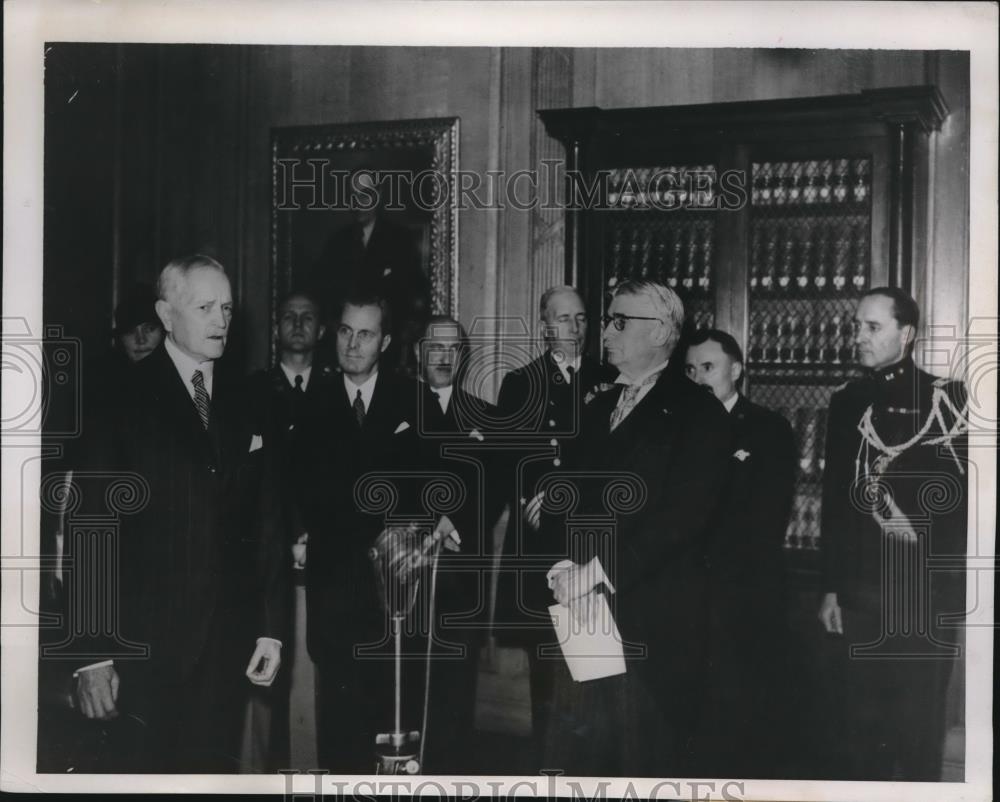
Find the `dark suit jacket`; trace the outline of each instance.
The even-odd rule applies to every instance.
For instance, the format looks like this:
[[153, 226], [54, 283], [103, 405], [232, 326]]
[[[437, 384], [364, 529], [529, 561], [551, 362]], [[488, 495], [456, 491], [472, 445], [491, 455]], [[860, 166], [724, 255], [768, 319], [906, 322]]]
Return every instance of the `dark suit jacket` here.
[[708, 550], [708, 565], [715, 593], [740, 596], [742, 604], [754, 605], [753, 596], [776, 594], [781, 585], [783, 573], [782, 549], [795, 488], [797, 449], [791, 426], [784, 417], [752, 402], [741, 394], [729, 415], [734, 425], [734, 441], [729, 462], [730, 480]]
[[492, 569], [492, 542], [490, 534], [507, 500], [498, 471], [504, 466], [504, 448], [494, 435], [498, 411], [493, 405], [455, 386], [446, 413], [442, 412], [438, 401], [429, 385], [418, 382], [420, 434], [418, 469], [442, 473], [457, 481], [461, 489], [460, 503], [447, 513], [461, 536], [461, 551], [441, 551], [437, 583], [437, 606], [440, 612], [481, 625], [487, 619], [489, 580]]
[[[629, 670], [642, 672], [651, 691], [663, 703], [665, 712], [689, 703], [700, 670], [704, 647], [707, 585], [703, 557], [711, 517], [722, 496], [733, 441], [730, 418], [710, 391], [666, 372], [613, 432], [608, 423], [621, 391], [621, 385], [597, 395], [585, 409], [583, 436], [566, 477], [576, 490], [574, 504], [563, 514], [545, 515], [543, 522], [552, 540], [563, 543], [562, 555], [582, 564], [597, 555], [616, 592], [608, 597], [630, 660]], [[586, 532], [595, 530], [594, 517], [610, 515], [614, 525], [609, 538], [590, 538]], [[618, 493], [605, 492], [616, 479], [638, 483], [637, 489]], [[560, 474], [555, 472], [541, 481], [542, 486]]]
[[[245, 411], [237, 384], [216, 367], [208, 431], [203, 428], [197, 410], [163, 345], [133, 368], [133, 382], [123, 385], [98, 418], [89, 423], [78, 475], [85, 510], [107, 515], [109, 505], [119, 513], [118, 638], [149, 647], [148, 659], [129, 664], [121, 641], [99, 635], [82, 641], [91, 653], [80, 664], [111, 656], [123, 667], [152, 681], [177, 682], [190, 675], [209, 646], [218, 652], [218, 637], [229, 642], [235, 661], [248, 661], [258, 636], [283, 638], [287, 585], [285, 545], [281, 540], [273, 469], [267, 448], [251, 449], [256, 432]], [[108, 578], [92, 570], [78, 570], [97, 555], [85, 540], [68, 538], [67, 553], [73, 595], [107, 593]], [[244, 681], [239, 672], [231, 682]]]
[[502, 565], [499, 573], [495, 622], [500, 640], [526, 645], [549, 639], [549, 620], [546, 610], [552, 599], [544, 577], [557, 547], [546, 541], [544, 532], [531, 532], [523, 522], [524, 504], [534, 496], [539, 477], [563, 464], [581, 429], [585, 397], [601, 382], [610, 381], [610, 371], [588, 356], [582, 357], [580, 371], [572, 386], [568, 386], [551, 353], [547, 352], [528, 364], [507, 374], [502, 382], [497, 405], [509, 439], [508, 456], [504, 479], [510, 504], [510, 517], [504, 539]]
[[[387, 522], [387, 517], [408, 512], [399, 508], [399, 499], [405, 495], [404, 480], [416, 461], [417, 425], [414, 403], [416, 392], [412, 382], [380, 370], [363, 428], [359, 428], [340, 373], [334, 375], [321, 403], [323, 409], [304, 438], [301, 464], [305, 472], [299, 483], [303, 491], [301, 505], [305, 526], [310, 535], [307, 564], [308, 646], [312, 658], [323, 667], [351, 659], [353, 646], [379, 639], [384, 633], [385, 616], [369, 551]], [[384, 481], [395, 488], [384, 498], [395, 497], [387, 506], [379, 507], [380, 494], [365, 495], [356, 485], [361, 477], [375, 473], [382, 473]]]
[[280, 365], [251, 374], [246, 383], [246, 395], [257, 430], [265, 433], [266, 440], [276, 447], [275, 453], [282, 494], [282, 503], [286, 534], [292, 542], [306, 530], [298, 506], [299, 494], [297, 483], [301, 467], [299, 463], [304, 447], [302, 438], [307, 437], [315, 421], [322, 412], [323, 401], [328, 398], [334, 379], [340, 382], [340, 376], [329, 367], [314, 363], [305, 392], [297, 393], [289, 382]]

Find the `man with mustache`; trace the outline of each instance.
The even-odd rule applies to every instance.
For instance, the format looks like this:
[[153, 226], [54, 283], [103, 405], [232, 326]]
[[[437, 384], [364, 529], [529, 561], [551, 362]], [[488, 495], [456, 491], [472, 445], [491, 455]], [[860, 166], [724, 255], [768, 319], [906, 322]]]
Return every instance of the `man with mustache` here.
[[[450, 316], [432, 316], [414, 350], [420, 372], [418, 387], [419, 469], [456, 481], [458, 503], [448, 516], [457, 530], [458, 550], [445, 549], [440, 552], [436, 583], [427, 726], [424, 732], [424, 773], [474, 774], [479, 772], [471, 762], [478, 659], [488, 619], [488, 593], [493, 560], [491, 533], [506, 500], [497, 472], [500, 443], [493, 435], [497, 420], [497, 408], [462, 388], [463, 365], [469, 354], [468, 338], [462, 325]], [[425, 582], [419, 613], [429, 615], [429, 596]], [[420, 657], [425, 656], [426, 640], [420, 644]]]

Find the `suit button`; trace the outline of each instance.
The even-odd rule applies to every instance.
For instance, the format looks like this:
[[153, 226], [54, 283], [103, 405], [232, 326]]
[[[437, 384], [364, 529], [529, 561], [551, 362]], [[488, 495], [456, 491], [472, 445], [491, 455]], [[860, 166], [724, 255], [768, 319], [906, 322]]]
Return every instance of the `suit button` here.
[[214, 466], [210, 465], [208, 467], [209, 472], [213, 474], [217, 472], [217, 470]]

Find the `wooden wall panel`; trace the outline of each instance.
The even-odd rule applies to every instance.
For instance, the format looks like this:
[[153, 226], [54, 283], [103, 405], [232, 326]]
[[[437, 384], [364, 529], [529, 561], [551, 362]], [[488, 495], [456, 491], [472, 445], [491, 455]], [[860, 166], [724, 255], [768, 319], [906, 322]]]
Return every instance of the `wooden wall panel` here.
[[[119, 52], [123, 68], [116, 75], [114, 46], [83, 45], [89, 54], [76, 69], [81, 76], [106, 69], [105, 111], [80, 121], [75, 136], [92, 137], [102, 153], [87, 181], [93, 186], [74, 213], [84, 219], [112, 211], [113, 237], [104, 218], [88, 226], [93, 245], [76, 249], [100, 271], [118, 263], [120, 286], [136, 278], [151, 278], [167, 258], [197, 248], [217, 254], [233, 274], [246, 328], [249, 365], [262, 365], [267, 356], [270, 252], [270, 131], [277, 126], [452, 115], [461, 117], [460, 163], [463, 169], [516, 171], [559, 151], [540, 131], [533, 112], [540, 107], [595, 105], [610, 107], [718, 102], [854, 92], [869, 88], [937, 81], [953, 113], [934, 142], [927, 163], [933, 163], [937, 215], [927, 222], [924, 259], [929, 268], [925, 302], [932, 321], [964, 320], [967, 273], [967, 60], [960, 54], [926, 55], [920, 52], [667, 49], [492, 50], [484, 48], [440, 48], [127, 45]], [[463, 320], [498, 313], [533, 320], [535, 297], [543, 284], [552, 283], [561, 257], [560, 212], [536, 212], [526, 223], [518, 210], [464, 210], [460, 213], [460, 310]], [[113, 173], [95, 167], [117, 153], [121, 191], [115, 207]], [[120, 105], [116, 135], [112, 85], [117, 80]], [[51, 131], [51, 142], [69, 134]], [[937, 280], [946, 264], [948, 280]]]

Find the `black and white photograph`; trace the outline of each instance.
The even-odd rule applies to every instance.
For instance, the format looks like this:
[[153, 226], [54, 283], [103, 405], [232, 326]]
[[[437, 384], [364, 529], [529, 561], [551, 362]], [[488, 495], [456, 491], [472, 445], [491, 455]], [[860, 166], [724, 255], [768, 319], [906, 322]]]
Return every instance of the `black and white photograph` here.
[[388, 793], [745, 800], [991, 799], [997, 359], [997, 4], [986, 3], [223, 3], [12, 2], [5, 5], [3, 372], [3, 789], [9, 791], [149, 791], [342, 795]]

